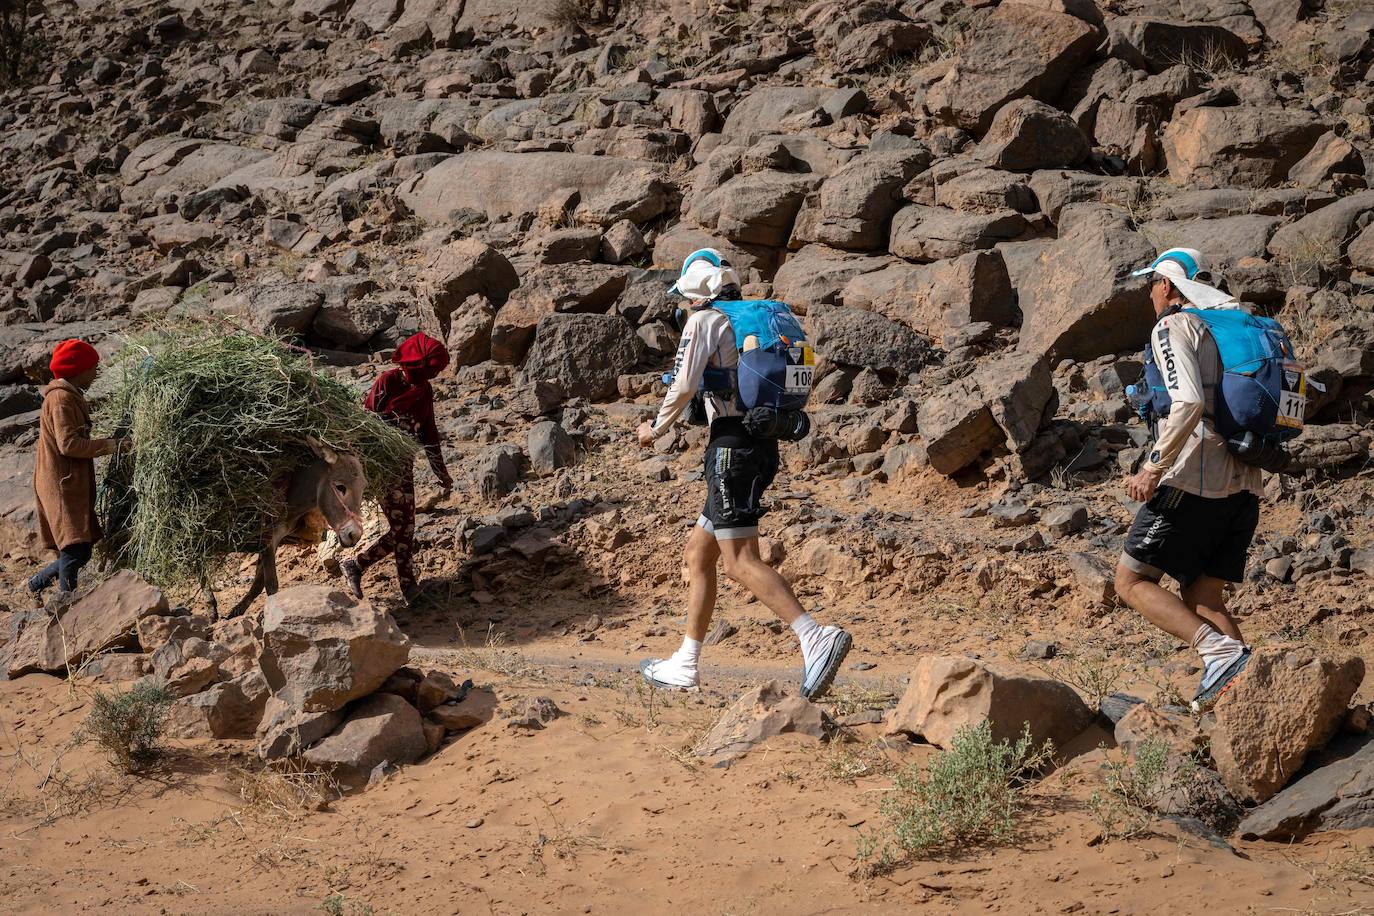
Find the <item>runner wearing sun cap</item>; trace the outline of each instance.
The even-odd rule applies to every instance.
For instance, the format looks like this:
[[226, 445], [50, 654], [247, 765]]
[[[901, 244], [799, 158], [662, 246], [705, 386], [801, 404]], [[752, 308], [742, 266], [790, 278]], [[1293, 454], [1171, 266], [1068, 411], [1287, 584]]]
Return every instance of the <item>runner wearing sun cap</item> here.
[[[745, 587], [797, 634], [802, 652], [801, 692], [806, 698], [819, 698], [829, 689], [851, 645], [851, 637], [840, 627], [819, 624], [801, 606], [785, 579], [760, 557], [758, 523], [767, 510], [761, 499], [779, 469], [778, 441], [754, 437], [744, 423], [744, 411], [730, 391], [707, 388], [703, 395], [710, 429], [703, 474], [708, 489], [704, 509], [689, 537], [684, 558], [688, 573], [687, 624], [682, 646], [668, 658], [644, 660], [639, 669], [648, 684], [664, 689], [690, 689], [699, 686], [698, 659], [717, 601], [717, 565], [723, 562], [725, 574]], [[676, 359], [672, 381], [656, 419], [638, 427], [638, 442], [646, 448], [667, 432], [687, 409], [709, 372], [734, 374], [740, 362], [739, 347], [730, 319], [712, 304], [742, 301], [738, 275], [718, 250], [704, 248], [687, 256], [671, 292], [691, 300]]]
[[[1234, 297], [1199, 280], [1206, 267], [1201, 253], [1191, 248], [1171, 248], [1133, 276], [1151, 276], [1150, 297], [1158, 321], [1151, 333], [1151, 350], [1169, 396], [1169, 412], [1142, 468], [1126, 481], [1130, 498], [1144, 502], [1129, 532], [1116, 571], [1116, 589], [1121, 598], [1159, 628], [1189, 643], [1200, 655], [1205, 668], [1193, 707], [1209, 707], [1248, 663], [1250, 652], [1225, 604], [1225, 583], [1243, 580], [1249, 547], [1258, 523], [1262, 475], [1259, 469], [1237, 460], [1213, 426], [1214, 395], [1222, 375], [1221, 357], [1205, 323], [1182, 309], [1239, 308]], [[1164, 589], [1159, 582], [1166, 573], [1180, 583], [1180, 597]]]

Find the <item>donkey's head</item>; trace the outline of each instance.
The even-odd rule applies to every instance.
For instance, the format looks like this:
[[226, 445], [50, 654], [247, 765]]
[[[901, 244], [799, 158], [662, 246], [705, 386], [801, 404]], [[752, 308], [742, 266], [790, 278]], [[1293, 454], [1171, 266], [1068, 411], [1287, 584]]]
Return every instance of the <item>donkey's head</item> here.
[[312, 437], [307, 441], [318, 460], [305, 472], [310, 476], [308, 491], [314, 494], [315, 505], [338, 537], [341, 545], [346, 548], [354, 547], [364, 534], [359, 513], [366, 480], [361, 462], [353, 454], [341, 453]]

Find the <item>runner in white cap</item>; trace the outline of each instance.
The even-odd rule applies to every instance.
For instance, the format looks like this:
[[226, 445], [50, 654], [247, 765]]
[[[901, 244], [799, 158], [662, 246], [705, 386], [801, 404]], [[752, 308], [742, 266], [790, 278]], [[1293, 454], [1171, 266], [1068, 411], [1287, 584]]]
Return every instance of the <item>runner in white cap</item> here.
[[[1249, 548], [1258, 522], [1262, 475], [1259, 470], [1236, 459], [1212, 424], [1214, 394], [1223, 373], [1218, 350], [1204, 321], [1182, 309], [1239, 308], [1235, 298], [1196, 279], [1205, 270], [1202, 255], [1194, 249], [1173, 248], [1133, 275], [1152, 275], [1150, 297], [1158, 320], [1151, 334], [1151, 351], [1168, 396], [1169, 412], [1141, 469], [1126, 481], [1130, 498], [1144, 502], [1129, 532], [1116, 571], [1115, 588], [1120, 597], [1159, 628], [1187, 642], [1200, 654], [1204, 670], [1193, 708], [1208, 708], [1248, 663], [1250, 652], [1225, 604], [1226, 583], [1242, 581]], [[1159, 582], [1166, 573], [1180, 583], [1180, 597], [1164, 589]]]
[[685, 561], [689, 578], [686, 634], [680, 648], [668, 658], [645, 660], [640, 667], [644, 679], [657, 688], [688, 689], [699, 686], [699, 656], [717, 601], [717, 564], [723, 562], [725, 574], [748, 589], [797, 635], [802, 653], [801, 694], [814, 699], [827, 693], [851, 645], [851, 637], [840, 627], [819, 624], [801, 606], [785, 579], [759, 556], [758, 523], [767, 510], [762, 500], [779, 467], [778, 440], [756, 438], [744, 427], [743, 414], [729, 385], [724, 389], [703, 385], [708, 371], [731, 379], [740, 357], [730, 320], [711, 304], [721, 300], [741, 301], [738, 275], [719, 251], [704, 248], [688, 256], [672, 291], [691, 300], [675, 363], [674, 377], [655, 421], [642, 423], [637, 433], [640, 444], [647, 447], [671, 428], [702, 390], [710, 429], [704, 469], [707, 492], [705, 506], [687, 542]]

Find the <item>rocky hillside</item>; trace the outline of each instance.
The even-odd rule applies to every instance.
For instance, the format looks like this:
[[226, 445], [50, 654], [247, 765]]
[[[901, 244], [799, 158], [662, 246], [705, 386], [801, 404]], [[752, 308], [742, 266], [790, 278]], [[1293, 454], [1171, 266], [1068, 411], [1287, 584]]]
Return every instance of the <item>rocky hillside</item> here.
[[[1042, 715], [1077, 762], [1045, 782], [1045, 823], [983, 864], [928, 862], [851, 900], [853, 912], [906, 912], [919, 903], [1025, 911], [1028, 892], [1053, 912], [1217, 909], [1217, 873], [1236, 908], [1355, 912], [1322, 894], [1339, 880], [1367, 890], [1374, 854], [1331, 856], [1340, 831], [1368, 825], [1374, 538], [1374, 10], [1361, 0], [864, 0], [252, 0], [30, 1], [26, 47], [8, 45], [16, 2], [0, 3], [0, 597], [0, 722], [6, 735], [0, 827], [32, 844], [23, 866], [0, 870], [0, 888], [34, 909], [198, 893], [251, 911], [290, 892], [292, 911], [365, 912], [347, 894], [455, 910], [483, 894], [492, 912], [634, 910], [648, 894], [706, 912], [798, 912], [854, 895], [859, 825], [874, 825], [896, 761], [924, 760], [961, 725], [989, 718], [1004, 738]], [[187, 608], [115, 576], [61, 620], [28, 610], [20, 573], [38, 557], [30, 477], [47, 358], [56, 340], [80, 335], [112, 354], [128, 331], [185, 317], [284, 335], [362, 391], [402, 339], [420, 328], [448, 340], [455, 366], [437, 384], [449, 463], [462, 483], [446, 500], [420, 470], [419, 562], [429, 590], [418, 611], [399, 607], [386, 563], [368, 578], [369, 603], [330, 598], [331, 550], [283, 554], [294, 612], [215, 623]], [[1260, 654], [1248, 681], [1202, 723], [1171, 710], [1197, 683], [1196, 657], [1116, 603], [1110, 571], [1135, 508], [1121, 483], [1148, 440], [1124, 399], [1152, 321], [1146, 281], [1129, 274], [1175, 244], [1204, 250], [1215, 282], [1288, 327], [1314, 382], [1292, 474], [1271, 477], [1249, 575], [1232, 600]], [[677, 557], [700, 501], [700, 427], [638, 449], [632, 429], [654, 411], [677, 340], [667, 288], [685, 254], [707, 245], [726, 251], [753, 295], [785, 299], [803, 318], [820, 356], [811, 436], [786, 448], [762, 547], [806, 602], [855, 634], [855, 652], [827, 711], [864, 749], [816, 743], [834, 723], [765, 680], [795, 676], [795, 643], [777, 620], [725, 582], [702, 695], [663, 701], [642, 687], [632, 661], [676, 645], [682, 598]], [[238, 764], [298, 752], [379, 786], [277, 836], [207, 800], [203, 784], [135, 784], [136, 818], [56, 773], [78, 725], [83, 679], [119, 684], [149, 673], [173, 688], [172, 732], [211, 756], [219, 794], [268, 809]], [[1154, 806], [1175, 832], [1127, 846], [1086, 813], [1114, 772], [1099, 742], [1135, 753], [1148, 735], [1191, 762], [1219, 820], [1194, 823], [1195, 799]], [[318, 646], [371, 641], [376, 659], [319, 684], [310, 669]], [[728, 770], [698, 763], [742, 741], [773, 742]], [[77, 877], [55, 870], [90, 835], [107, 838]], [[1102, 718], [1119, 689], [1150, 701]], [[389, 764], [427, 758], [387, 783]], [[249, 566], [219, 590], [246, 587]]]
[[[210, 317], [296, 338], [329, 365], [360, 367], [419, 327], [447, 336], [465, 403], [445, 418], [455, 448], [477, 450], [473, 486], [492, 499], [621, 439], [644, 407], [590, 407], [614, 400], [651, 404], [675, 339], [666, 282], [685, 253], [708, 244], [728, 252], [755, 294], [782, 298], [803, 314], [820, 353], [814, 434], [788, 455], [793, 473], [838, 483], [841, 517], [862, 513], [875, 485], [891, 496], [957, 485], [940, 505], [1016, 528], [1132, 463], [1146, 438], [1121, 398], [1151, 320], [1145, 283], [1128, 272], [1175, 243], [1205, 249], [1215, 281], [1288, 325], [1324, 392], [1310, 399], [1298, 477], [1272, 481], [1270, 495], [1312, 498], [1309, 482], [1362, 469], [1370, 459], [1370, 381], [1374, 374], [1374, 152], [1374, 13], [1348, 1], [1234, 0], [1191, 6], [1136, 0], [1096, 7], [1090, 0], [898, 3], [693, 2], [357, 0], [100, 3], [53, 3], [30, 22], [32, 80], [1, 95], [0, 435], [14, 459], [0, 493], [5, 547], [32, 548], [27, 456], [48, 352], [54, 340], [79, 334], [113, 351], [123, 329], [176, 316]], [[1285, 581], [1371, 562], [1334, 529], [1368, 524], [1367, 493], [1303, 530], [1266, 545], [1259, 573]], [[1122, 527], [1072, 506], [1010, 547], [1029, 552], [1091, 526], [1092, 547], [1109, 559]], [[650, 479], [673, 476], [674, 454], [694, 453], [701, 432], [686, 430], [643, 467]], [[584, 472], [554, 490], [619, 498], [613, 482]], [[875, 551], [888, 549], [870, 523], [847, 525]], [[458, 532], [470, 547], [476, 518]]]

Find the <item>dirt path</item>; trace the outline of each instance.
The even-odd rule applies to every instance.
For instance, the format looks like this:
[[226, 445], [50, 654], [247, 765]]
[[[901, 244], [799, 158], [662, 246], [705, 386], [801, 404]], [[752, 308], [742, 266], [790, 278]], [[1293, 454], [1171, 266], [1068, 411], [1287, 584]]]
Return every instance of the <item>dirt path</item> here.
[[1247, 843], [1230, 852], [1164, 826], [1161, 835], [1094, 845], [1099, 831], [1084, 806], [1090, 756], [1051, 779], [1039, 790], [1011, 846], [922, 862], [868, 882], [851, 877], [860, 836], [876, 827], [884, 770], [926, 759], [929, 748], [880, 749], [873, 729], [828, 746], [786, 735], [727, 769], [704, 766], [686, 752], [714, 719], [726, 685], [788, 672], [788, 666], [766, 662], [720, 668], [701, 693], [665, 697], [636, 689], [626, 662], [600, 650], [561, 654], [534, 645], [525, 650], [424, 650], [416, 658], [491, 685], [503, 704], [532, 695], [549, 695], [569, 714], [533, 734], [510, 728], [499, 718], [461, 736], [432, 758], [319, 811], [286, 800], [286, 786], [239, 772], [242, 750], [227, 743], [180, 748], [163, 770], [144, 779], [118, 777], [85, 747], [63, 750], [85, 713], [82, 696], [54, 678], [36, 677], [0, 684], [0, 912], [69, 912], [93, 908], [112, 913], [636, 913], [671, 909], [696, 914], [976, 912], [1037, 913], [1158, 913], [1165, 898], [1168, 912], [1358, 912], [1374, 904], [1374, 889], [1339, 879], [1339, 869], [1374, 837], [1333, 835], [1292, 848]]

